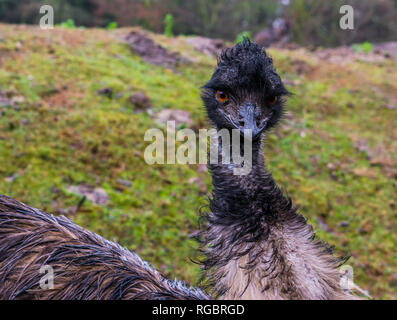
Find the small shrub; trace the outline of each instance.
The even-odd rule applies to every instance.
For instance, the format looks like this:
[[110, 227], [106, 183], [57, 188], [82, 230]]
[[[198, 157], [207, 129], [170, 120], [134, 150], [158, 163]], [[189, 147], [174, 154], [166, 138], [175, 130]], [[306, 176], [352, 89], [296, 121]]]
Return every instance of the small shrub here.
[[75, 23], [73, 19], [67, 19], [67, 20], [59, 24], [59, 26], [65, 28], [72, 29], [76, 28], [76, 27]]
[[246, 38], [250, 39], [251, 41], [252, 39], [252, 33], [249, 31], [244, 31], [240, 33], [239, 33], [236, 38], [235, 43], [237, 44], [241, 42]]
[[164, 32], [165, 36], [170, 37], [174, 36], [173, 35], [173, 29], [174, 19], [172, 15], [173, 14], [167, 14], [165, 17], [164, 21], [165, 25], [165, 29]]
[[361, 44], [353, 44], [352, 47], [355, 52], [364, 53], [368, 54], [369, 53], [373, 50], [373, 44], [369, 42], [365, 42]]
[[106, 27], [107, 30], [112, 30], [117, 28], [117, 22], [113, 21], [114, 22], [110, 22]]

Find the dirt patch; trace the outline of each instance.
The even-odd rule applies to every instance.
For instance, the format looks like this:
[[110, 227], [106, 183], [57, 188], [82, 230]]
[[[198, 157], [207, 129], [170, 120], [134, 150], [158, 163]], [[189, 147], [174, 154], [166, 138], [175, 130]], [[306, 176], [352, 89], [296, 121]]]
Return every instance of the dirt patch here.
[[78, 186], [69, 186], [67, 189], [69, 192], [85, 197], [92, 202], [101, 205], [105, 205], [108, 203], [109, 199], [107, 194], [105, 190], [101, 188], [91, 186], [87, 185], [80, 185]]
[[162, 110], [156, 114], [156, 120], [158, 123], [165, 124], [169, 121], [175, 121], [176, 126], [179, 127], [179, 126], [184, 124], [188, 127], [192, 126], [193, 122], [189, 112], [187, 111], [176, 109], [164, 109]]
[[[359, 151], [365, 153], [372, 167], [379, 167], [384, 174], [389, 178], [397, 180], [397, 168], [394, 158], [393, 160], [393, 155], [388, 152], [385, 146], [379, 144], [377, 147], [371, 148], [368, 145], [365, 139], [354, 136], [351, 137], [354, 143], [354, 147]], [[358, 171], [360, 172], [353, 172], [356, 174], [363, 173], [361, 175], [365, 175], [363, 174], [367, 172]]]
[[76, 89], [71, 85], [65, 85], [59, 87], [55, 89], [50, 93], [42, 97], [41, 101], [46, 104], [53, 107], [72, 108], [75, 106], [76, 101], [82, 98], [86, 93], [80, 89]]
[[386, 57], [390, 57], [394, 59], [397, 59], [397, 42], [387, 42], [383, 43], [380, 43], [375, 45], [374, 48], [374, 52], [376, 52], [382, 54]]
[[217, 39], [213, 39], [202, 37], [197, 36], [193, 37], [189, 37], [186, 41], [188, 44], [193, 46], [196, 51], [203, 53], [209, 56], [210, 57], [217, 57], [221, 52], [223, 50], [227, 47], [225, 42], [223, 40]]
[[293, 60], [291, 64], [292, 69], [297, 75], [301, 75], [305, 74], [309, 72], [313, 69], [308, 63], [302, 60], [298, 59], [297, 60]]
[[169, 52], [163, 47], [157, 44], [151, 39], [144, 34], [134, 31], [133, 31], [127, 35], [126, 40], [129, 45], [134, 52], [144, 59], [143, 60], [149, 63], [166, 67], [175, 70], [177, 63], [182, 62], [186, 62], [186, 60], [174, 52]]
[[349, 63], [353, 61], [360, 61], [370, 63], [376, 63], [384, 61], [386, 59], [397, 59], [397, 42], [390, 42], [388, 43], [378, 44], [374, 46], [372, 52], [367, 53], [355, 52], [352, 48], [348, 46], [344, 46], [333, 48], [321, 49], [314, 51], [314, 55], [323, 60], [333, 63], [342, 64]]

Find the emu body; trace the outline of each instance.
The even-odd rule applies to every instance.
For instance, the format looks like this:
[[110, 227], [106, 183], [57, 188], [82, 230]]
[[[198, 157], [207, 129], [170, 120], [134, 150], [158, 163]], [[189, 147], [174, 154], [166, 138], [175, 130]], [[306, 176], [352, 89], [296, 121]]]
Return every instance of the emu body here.
[[[210, 299], [201, 289], [187, 288], [183, 282], [168, 280], [136, 254], [120, 246], [78, 226], [63, 216], [56, 217], [25, 205], [5, 196], [0, 195], [0, 299], [65, 299], [69, 300], [82, 299], [86, 300], [151, 299]], [[41, 267], [49, 265], [54, 271], [53, 289], [43, 289], [39, 284], [44, 275], [40, 271]]]

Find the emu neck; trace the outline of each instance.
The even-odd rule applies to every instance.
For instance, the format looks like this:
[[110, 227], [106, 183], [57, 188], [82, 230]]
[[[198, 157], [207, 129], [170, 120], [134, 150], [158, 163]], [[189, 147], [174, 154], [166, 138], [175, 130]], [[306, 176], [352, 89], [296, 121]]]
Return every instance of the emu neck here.
[[[240, 145], [237, 147], [230, 143], [231, 148], [240, 148], [240, 155], [247, 156], [248, 152], [252, 153], [249, 166], [251, 169], [245, 174], [236, 174], [234, 170], [241, 167], [237, 162], [236, 164], [230, 156], [230, 164], [222, 162], [222, 146], [221, 142], [218, 149], [219, 159], [218, 163], [209, 165], [212, 178], [213, 189], [212, 194], [211, 208], [213, 212], [222, 217], [222, 224], [227, 224], [234, 225], [245, 222], [247, 217], [255, 217], [267, 219], [272, 219], [275, 215], [279, 215], [291, 208], [291, 204], [289, 200], [283, 196], [282, 192], [276, 185], [271, 175], [266, 170], [263, 154], [262, 139], [252, 141], [252, 150], [244, 150], [245, 146], [241, 137]], [[222, 206], [218, 208], [218, 203]], [[232, 149], [229, 153], [232, 154]]]
[[350, 299], [350, 294], [344, 292], [339, 284], [340, 276], [337, 267], [340, 261], [334, 258], [330, 249], [320, 242], [313, 242], [314, 236], [312, 228], [301, 215], [297, 214], [289, 198], [285, 197], [265, 168], [261, 141], [253, 142], [252, 169], [247, 175], [234, 175], [232, 169], [239, 165], [234, 163], [230, 164], [209, 164], [213, 185], [212, 197], [209, 204], [210, 212], [205, 215], [206, 227], [201, 233], [201, 251], [206, 257], [203, 263], [204, 277], [208, 279], [208, 287], [212, 288], [213, 294], [225, 299]]
[[[213, 184], [214, 188], [223, 187], [225, 181], [232, 183], [234, 187], [237, 187], [247, 191], [252, 188], [256, 188], [261, 185], [261, 183], [266, 182], [266, 172], [263, 155], [262, 144], [262, 140], [249, 141], [251, 140], [244, 140], [241, 136], [239, 145], [233, 144], [233, 141], [230, 141], [230, 148], [229, 153], [230, 157], [228, 158], [223, 155], [224, 146], [221, 139], [219, 141], [218, 155], [219, 159], [218, 163], [209, 165], [212, 174]], [[248, 163], [241, 164], [236, 162], [232, 155], [237, 151], [241, 157], [249, 157]], [[234, 170], [246, 165], [249, 169], [248, 171], [239, 173]], [[246, 149], [247, 143], [250, 148]], [[224, 163], [225, 161], [230, 163]]]

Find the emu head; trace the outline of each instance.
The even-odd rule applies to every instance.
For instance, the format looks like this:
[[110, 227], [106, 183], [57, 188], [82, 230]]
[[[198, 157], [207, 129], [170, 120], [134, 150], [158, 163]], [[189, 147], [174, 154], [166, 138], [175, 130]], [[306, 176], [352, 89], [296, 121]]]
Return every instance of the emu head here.
[[273, 61], [260, 46], [246, 39], [232, 48], [227, 49], [220, 55], [217, 66], [209, 82], [203, 86], [202, 97], [210, 120], [217, 129], [238, 129], [243, 135], [246, 129], [252, 130], [252, 139], [259, 139], [263, 132], [274, 126], [281, 117], [283, 108], [283, 97], [288, 93], [273, 66]]

